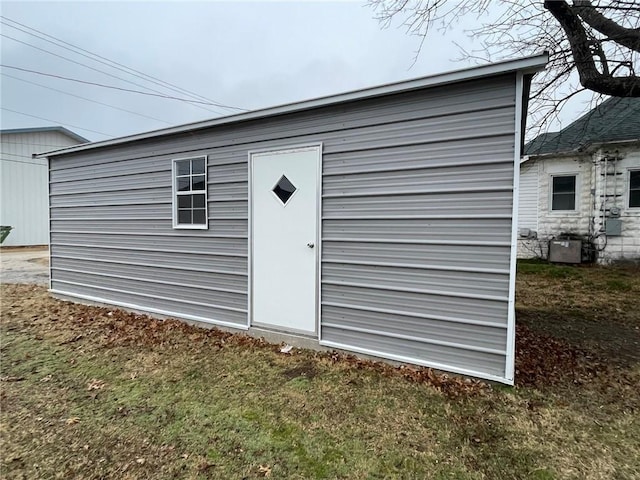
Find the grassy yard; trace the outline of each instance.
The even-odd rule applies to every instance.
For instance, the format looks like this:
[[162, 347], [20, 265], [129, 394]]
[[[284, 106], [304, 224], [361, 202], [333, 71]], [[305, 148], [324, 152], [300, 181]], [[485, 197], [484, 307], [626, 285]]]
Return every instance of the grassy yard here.
[[343, 355], [295, 350], [286, 356], [275, 346], [242, 336], [191, 327], [175, 321], [162, 322], [112, 309], [80, 306], [51, 299], [44, 288], [22, 285], [2, 285], [2, 329], [0, 441], [1, 478], [294, 478], [631, 479], [640, 477], [640, 270], [616, 268], [561, 267], [525, 262], [519, 266], [518, 295], [517, 387], [509, 388], [437, 375], [427, 369], [396, 368]]

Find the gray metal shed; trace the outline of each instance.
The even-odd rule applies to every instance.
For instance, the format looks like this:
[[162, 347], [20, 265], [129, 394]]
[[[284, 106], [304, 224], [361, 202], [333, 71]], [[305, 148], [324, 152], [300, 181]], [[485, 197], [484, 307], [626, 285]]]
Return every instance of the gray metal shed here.
[[547, 63], [547, 54], [524, 58], [59, 150], [45, 154], [50, 160], [51, 293], [78, 301], [98, 302], [257, 333], [276, 332], [284, 338], [310, 340], [316, 344], [513, 384], [514, 374], [514, 296], [519, 159], [531, 77]]

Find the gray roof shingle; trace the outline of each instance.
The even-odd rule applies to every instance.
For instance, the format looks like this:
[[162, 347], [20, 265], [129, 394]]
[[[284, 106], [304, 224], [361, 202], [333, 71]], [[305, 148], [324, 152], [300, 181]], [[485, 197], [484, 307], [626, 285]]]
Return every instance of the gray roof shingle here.
[[524, 148], [524, 154], [531, 156], [576, 151], [581, 150], [593, 144], [633, 140], [640, 139], [640, 98], [634, 97], [627, 98], [611, 97], [563, 129], [558, 132], [550, 132], [542, 134], [526, 144]]

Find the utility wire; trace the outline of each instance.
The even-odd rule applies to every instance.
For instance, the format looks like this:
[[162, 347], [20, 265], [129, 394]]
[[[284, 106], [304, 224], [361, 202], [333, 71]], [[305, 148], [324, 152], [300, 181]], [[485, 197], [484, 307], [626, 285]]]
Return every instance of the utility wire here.
[[[186, 94], [194, 98], [198, 98], [231, 109], [244, 111], [248, 111], [242, 108], [226, 105], [201, 95], [142, 72], [90, 51], [71, 43], [16, 21], [4, 16], [0, 15], [3, 20], [8, 21], [32, 31], [45, 36], [43, 37], [4, 22], [5, 25], [53, 44], [61, 48], [64, 48], [72, 52], [126, 73], [156, 84], [168, 89]], [[90, 55], [86, 55], [79, 52], [84, 52]], [[56, 41], [53, 42], [47, 39], [52, 39]], [[72, 47], [72, 49], [64, 46], [65, 45]]]
[[1, 75], [34, 85], [47, 89], [94, 103], [118, 110], [131, 114], [136, 115], [170, 125], [174, 125], [172, 123], [150, 116], [136, 112], [111, 105], [67, 92], [34, 82], [24, 79], [7, 74], [3, 72], [0, 72]]
[[23, 162], [19, 160], [13, 160], [10, 158], [0, 158], [0, 161], [5, 162], [9, 162], [18, 163], [22, 165], [26, 163], [27, 163], [31, 165], [37, 165], [40, 167], [45, 167], [48, 165], [45, 163], [27, 162]]
[[[47, 163], [40, 163], [24, 161], [16, 160], [5, 158], [0, 158], [0, 161], [8, 162], [12, 162], [22, 164], [31, 164], [39, 166], [47, 166]], [[0, 154], [5, 155], [11, 155], [4, 152], [0, 152]], [[32, 158], [30, 157], [23, 157], [26, 158]]]
[[37, 116], [13, 110], [2, 106], [1, 109], [9, 112], [26, 116], [54, 123], [60, 125], [66, 125], [74, 128], [83, 130], [102, 135], [108, 137], [112, 137], [115, 135], [112, 135], [78, 126], [74, 125], [64, 122], [59, 122], [59, 121]]
[[[5, 155], [7, 155], [22, 158], [26, 158], [31, 159], [32, 157], [30, 156], [17, 154], [1, 151], [0, 150], [0, 154]], [[62, 146], [61, 148], [63, 148]]]
[[[93, 67], [87, 65], [64, 56], [52, 52], [29, 43], [12, 37], [5, 34], [0, 33], [1, 36], [30, 47], [67, 61], [89, 69], [103, 74], [116, 79], [159, 94], [164, 94], [160, 91], [123, 78]], [[199, 102], [194, 100], [186, 99], [183, 101], [202, 104], [206, 102]], [[218, 114], [223, 114], [223, 112], [205, 108], [205, 109]]]
[[[28, 142], [28, 145], [24, 142], [17, 142], [7, 141], [3, 138], [1, 142], [2, 145], [6, 144], [19, 145], [38, 146], [49, 147], [64, 148], [69, 145], [65, 145], [45, 144]], [[6, 133], [8, 134], [3, 133], [3, 135], [17, 135], [14, 133]]]
[[43, 72], [23, 68], [4, 64], [0, 64], [0, 67], [12, 69], [44, 76], [52, 77], [65, 80], [112, 89], [145, 95], [193, 103], [199, 103], [209, 105], [207, 102], [203, 102], [160, 94], [146, 92], [119, 87], [86, 81]]

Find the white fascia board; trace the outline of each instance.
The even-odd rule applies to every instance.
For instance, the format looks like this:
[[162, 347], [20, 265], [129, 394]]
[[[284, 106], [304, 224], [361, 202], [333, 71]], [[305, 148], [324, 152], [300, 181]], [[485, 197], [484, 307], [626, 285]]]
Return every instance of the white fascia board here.
[[524, 74], [533, 74], [545, 68], [549, 58], [548, 52], [514, 60], [510, 60], [403, 81], [348, 92], [329, 96], [231, 115], [188, 124], [81, 145], [38, 154], [34, 158], [53, 157], [85, 150], [116, 145], [160, 136], [186, 132], [201, 129], [290, 113], [352, 101], [359, 100], [425, 88], [429, 88], [464, 81], [514, 72], [520, 72]]

